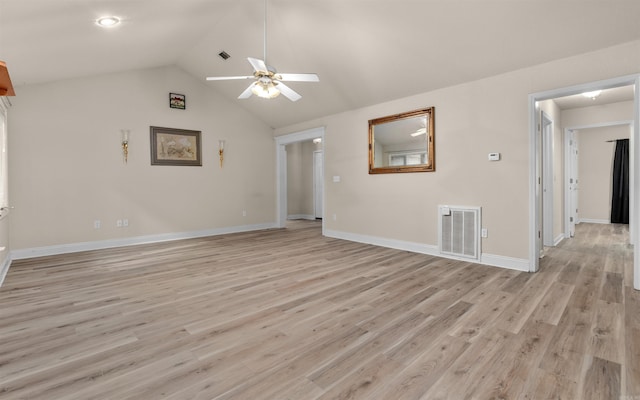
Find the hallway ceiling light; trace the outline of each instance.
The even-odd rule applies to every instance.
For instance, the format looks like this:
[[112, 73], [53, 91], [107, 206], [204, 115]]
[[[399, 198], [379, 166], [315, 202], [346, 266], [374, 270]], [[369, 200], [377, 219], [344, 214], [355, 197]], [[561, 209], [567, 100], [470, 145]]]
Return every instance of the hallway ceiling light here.
[[602, 90], [594, 90], [596, 91], [591, 91], [582, 93], [582, 96], [595, 100], [601, 94]]

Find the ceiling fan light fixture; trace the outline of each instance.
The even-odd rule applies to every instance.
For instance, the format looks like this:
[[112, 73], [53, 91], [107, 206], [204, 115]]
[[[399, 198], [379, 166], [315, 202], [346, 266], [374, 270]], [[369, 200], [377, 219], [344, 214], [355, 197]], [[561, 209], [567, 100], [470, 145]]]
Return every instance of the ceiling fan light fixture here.
[[266, 83], [258, 81], [253, 86], [251, 90], [253, 94], [261, 98], [270, 99], [275, 98], [280, 95], [280, 91], [273, 82]]

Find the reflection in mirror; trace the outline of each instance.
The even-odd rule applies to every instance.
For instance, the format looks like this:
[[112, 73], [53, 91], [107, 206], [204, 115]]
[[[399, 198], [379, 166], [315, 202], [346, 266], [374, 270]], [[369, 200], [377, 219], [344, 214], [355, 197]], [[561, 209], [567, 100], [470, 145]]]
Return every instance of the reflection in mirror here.
[[434, 141], [435, 137], [434, 126], [434, 107], [394, 115], [375, 119], [369, 121], [369, 174], [386, 173], [419, 172], [435, 171]]

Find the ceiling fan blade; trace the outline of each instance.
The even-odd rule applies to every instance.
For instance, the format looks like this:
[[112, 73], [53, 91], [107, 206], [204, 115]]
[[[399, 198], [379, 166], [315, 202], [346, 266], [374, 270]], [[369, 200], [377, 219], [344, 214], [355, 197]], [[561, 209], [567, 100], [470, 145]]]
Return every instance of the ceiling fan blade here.
[[238, 98], [239, 99], [244, 99], [249, 98], [252, 94], [252, 89], [256, 82], [255, 82], [251, 84], [242, 92]]
[[206, 77], [207, 82], [208, 81], [227, 80], [234, 80], [249, 79], [253, 79], [256, 77], [252, 76], [229, 76], [225, 77]]
[[295, 73], [280, 73], [276, 75], [278, 79], [284, 81], [312, 82], [319, 82], [319, 78], [317, 74], [313, 73], [301, 73], [303, 74]]
[[268, 69], [264, 61], [259, 59], [251, 58], [253, 57], [248, 57], [248, 60], [251, 65], [256, 72], [263, 72], [268, 73]]
[[285, 97], [294, 102], [300, 99], [301, 99], [302, 96], [300, 95], [292, 89], [287, 86], [283, 83], [282, 82], [278, 82], [277, 86], [276, 86]]

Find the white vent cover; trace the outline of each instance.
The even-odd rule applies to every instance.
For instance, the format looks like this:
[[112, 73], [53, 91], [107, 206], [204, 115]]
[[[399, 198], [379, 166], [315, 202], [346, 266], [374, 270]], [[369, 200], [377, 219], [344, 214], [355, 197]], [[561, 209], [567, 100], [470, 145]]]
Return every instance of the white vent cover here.
[[481, 207], [439, 206], [439, 250], [441, 254], [444, 254], [479, 260], [480, 256], [480, 221]]

